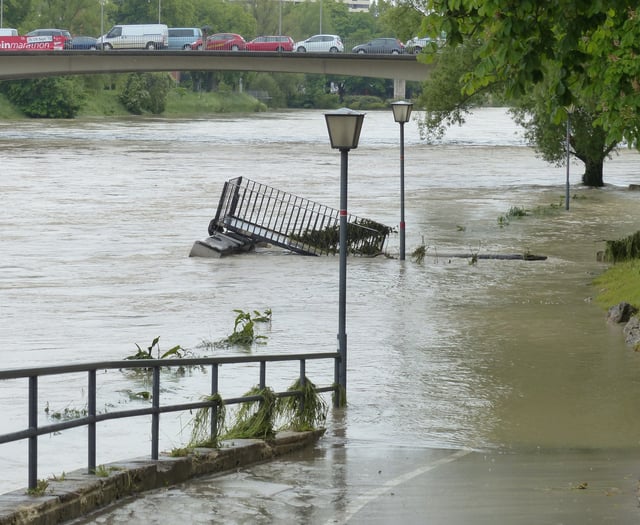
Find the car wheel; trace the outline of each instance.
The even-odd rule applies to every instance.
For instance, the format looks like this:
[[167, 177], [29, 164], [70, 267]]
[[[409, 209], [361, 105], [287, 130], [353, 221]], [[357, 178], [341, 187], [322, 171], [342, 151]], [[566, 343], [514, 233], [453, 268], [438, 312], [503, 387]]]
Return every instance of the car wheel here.
[[356, 52], [359, 54], [364, 54], [367, 52], [363, 49], [360, 49]]
[[149, 50], [154, 50], [156, 47], [154, 43], [152, 42], [148, 42], [146, 45], [146, 49]]
[[239, 51], [239, 46], [235, 44], [231, 46], [231, 50], [234, 51]]
[[305, 47], [301, 46], [299, 47], [298, 47], [296, 51], [300, 53], [305, 53], [307, 51]]
[[338, 49], [335, 47], [331, 47], [329, 51], [331, 53], [338, 53]]

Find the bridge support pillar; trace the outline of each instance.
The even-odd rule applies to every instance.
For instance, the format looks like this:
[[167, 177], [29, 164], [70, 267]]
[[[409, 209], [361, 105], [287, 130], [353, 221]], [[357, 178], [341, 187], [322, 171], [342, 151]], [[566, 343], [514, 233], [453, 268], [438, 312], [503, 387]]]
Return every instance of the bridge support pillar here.
[[393, 98], [396, 100], [404, 100], [406, 97], [406, 80], [402, 79], [394, 79], [394, 93]]

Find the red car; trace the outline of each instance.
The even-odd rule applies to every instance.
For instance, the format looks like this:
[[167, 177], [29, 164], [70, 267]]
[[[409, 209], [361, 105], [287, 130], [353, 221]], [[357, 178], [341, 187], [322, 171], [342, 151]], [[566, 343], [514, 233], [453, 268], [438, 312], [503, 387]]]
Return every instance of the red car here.
[[293, 51], [295, 43], [291, 37], [287, 36], [260, 36], [246, 43], [245, 51], [260, 51], [283, 52], [289, 52]]
[[[206, 39], [206, 50], [214, 50], [237, 51], [244, 50], [246, 45], [245, 39], [240, 34], [226, 33], [219, 33], [208, 36]], [[202, 39], [199, 39], [191, 44], [190, 43], [190, 48], [194, 50], [200, 50], [203, 48]]]

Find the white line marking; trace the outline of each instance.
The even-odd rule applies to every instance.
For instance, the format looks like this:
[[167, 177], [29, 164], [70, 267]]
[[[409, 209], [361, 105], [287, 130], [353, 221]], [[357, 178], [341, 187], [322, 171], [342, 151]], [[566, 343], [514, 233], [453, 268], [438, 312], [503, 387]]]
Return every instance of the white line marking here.
[[389, 480], [379, 487], [361, 495], [347, 506], [342, 517], [332, 519], [327, 521], [325, 525], [346, 525], [353, 516], [372, 501], [385, 493], [390, 488], [398, 486], [434, 469], [446, 464], [451, 463], [471, 453], [471, 450], [460, 450], [448, 456], [435, 461], [429, 464], [411, 471]]

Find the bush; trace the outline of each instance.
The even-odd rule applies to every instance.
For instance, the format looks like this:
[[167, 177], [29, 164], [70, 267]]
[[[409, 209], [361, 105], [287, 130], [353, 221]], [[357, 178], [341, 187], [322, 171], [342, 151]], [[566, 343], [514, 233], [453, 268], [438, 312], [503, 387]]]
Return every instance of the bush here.
[[74, 118], [82, 107], [84, 100], [83, 88], [77, 79], [62, 77], [51, 77], [49, 78], [29, 79], [4, 82], [0, 83], [0, 90], [5, 94], [9, 101], [27, 116], [37, 118]]
[[119, 96], [121, 101], [128, 111], [134, 114], [142, 114], [146, 112], [157, 114], [164, 112], [166, 105], [167, 97], [174, 84], [173, 80], [168, 74], [162, 73], [134, 73], [129, 75], [122, 91]]

